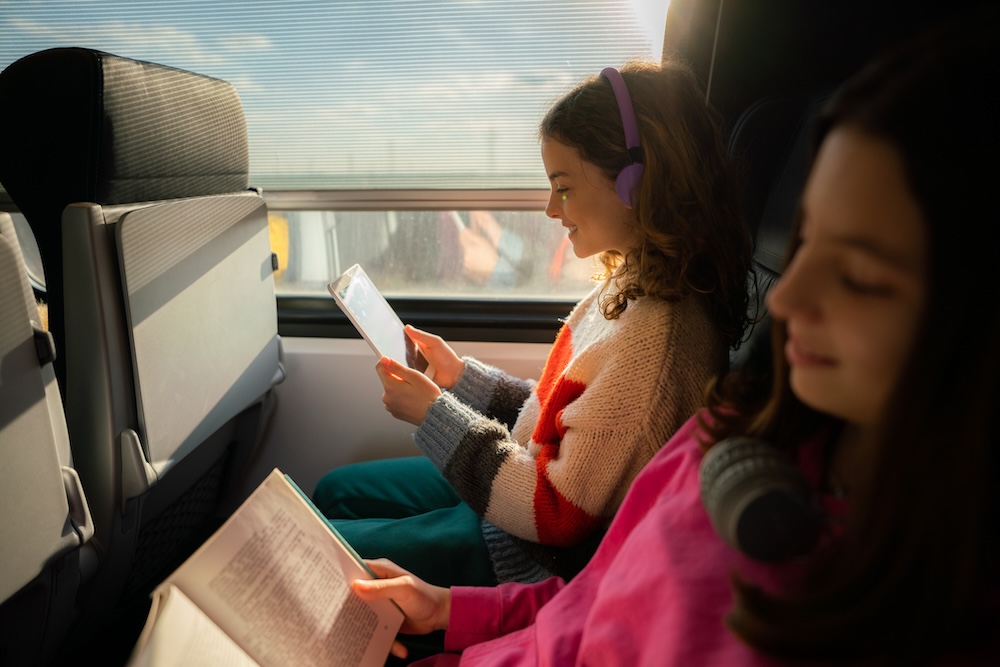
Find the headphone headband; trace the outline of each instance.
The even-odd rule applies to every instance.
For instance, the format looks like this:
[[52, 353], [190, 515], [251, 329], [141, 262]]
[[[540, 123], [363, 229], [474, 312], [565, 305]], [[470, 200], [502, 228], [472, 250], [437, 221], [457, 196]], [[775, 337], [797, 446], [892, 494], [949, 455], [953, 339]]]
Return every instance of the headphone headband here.
[[610, 82], [616, 98], [622, 120], [626, 142], [626, 147], [633, 162], [642, 163], [641, 154], [639, 159], [634, 158], [632, 149], [640, 147], [638, 124], [629, 92], [623, 77], [617, 69], [612, 67], [606, 67], [600, 74]]
[[641, 180], [643, 172], [643, 157], [639, 133], [638, 122], [627, 86], [621, 74], [616, 68], [610, 67], [603, 69], [600, 75], [608, 80], [612, 87], [619, 109], [623, 126], [626, 143], [625, 148], [631, 163], [620, 172], [616, 180], [616, 191], [619, 197], [628, 208], [632, 208], [632, 193]]

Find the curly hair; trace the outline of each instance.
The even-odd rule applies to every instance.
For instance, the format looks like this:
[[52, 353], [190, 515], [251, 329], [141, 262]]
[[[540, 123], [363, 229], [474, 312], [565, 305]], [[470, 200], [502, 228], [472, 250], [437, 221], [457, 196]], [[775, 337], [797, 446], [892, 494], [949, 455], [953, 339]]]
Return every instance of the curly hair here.
[[[748, 328], [748, 278], [751, 274], [752, 240], [741, 214], [739, 190], [733, 173], [719, 121], [690, 69], [676, 60], [659, 63], [632, 61], [619, 69], [629, 91], [638, 122], [644, 169], [643, 177], [632, 197], [636, 233], [640, 241], [638, 247], [624, 256], [612, 250], [599, 256], [605, 271], [597, 277], [609, 282], [614, 275], [620, 289], [606, 294], [602, 307], [605, 317], [612, 320], [624, 312], [630, 300], [645, 296], [677, 301], [693, 294], [701, 295], [716, 326], [731, 347], [740, 345]], [[595, 165], [612, 181], [631, 161], [627, 153], [622, 118], [610, 83], [601, 76], [592, 76], [552, 105], [540, 125], [541, 140], [552, 139], [577, 150], [583, 160]]]

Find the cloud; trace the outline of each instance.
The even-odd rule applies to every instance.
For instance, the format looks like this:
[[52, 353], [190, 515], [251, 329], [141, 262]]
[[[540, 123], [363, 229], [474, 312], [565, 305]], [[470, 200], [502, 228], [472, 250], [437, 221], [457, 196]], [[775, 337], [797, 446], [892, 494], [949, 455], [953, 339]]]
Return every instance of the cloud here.
[[216, 41], [214, 46], [206, 43], [193, 32], [176, 27], [117, 21], [96, 24], [44, 22], [21, 18], [9, 18], [7, 24], [17, 32], [44, 42], [47, 46], [77, 46], [98, 49], [125, 57], [164, 63], [195, 70], [214, 69], [236, 61], [233, 57], [272, 48], [272, 42], [267, 36], [250, 34], [232, 35]]
[[249, 94], [258, 94], [267, 92], [267, 88], [257, 83], [253, 77], [243, 75], [239, 75], [234, 77], [227, 77], [227, 81], [233, 85], [241, 96]]
[[203, 65], [218, 65], [223, 59], [209, 50], [190, 32], [167, 26], [145, 26], [133, 23], [119, 22], [96, 24], [45, 23], [26, 19], [12, 18], [7, 22], [17, 31], [43, 40], [51, 46], [78, 46], [95, 48], [126, 57], [154, 60], [149, 54], [160, 54], [155, 57], [160, 61], [174, 60], [183, 53], [185, 61]]
[[273, 48], [273, 41], [266, 35], [243, 34], [227, 36], [219, 39], [218, 44], [228, 51], [234, 51], [242, 54], [251, 51], [258, 51], [269, 50]]

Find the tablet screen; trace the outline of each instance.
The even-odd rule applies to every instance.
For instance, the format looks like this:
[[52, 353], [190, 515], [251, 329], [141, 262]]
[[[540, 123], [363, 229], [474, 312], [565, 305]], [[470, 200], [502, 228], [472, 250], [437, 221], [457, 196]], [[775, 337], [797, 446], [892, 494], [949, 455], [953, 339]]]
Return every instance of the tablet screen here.
[[406, 335], [400, 319], [360, 266], [354, 265], [339, 278], [329, 284], [329, 289], [338, 304], [362, 335], [379, 355], [388, 357], [422, 372], [427, 370], [427, 363], [410, 338]]

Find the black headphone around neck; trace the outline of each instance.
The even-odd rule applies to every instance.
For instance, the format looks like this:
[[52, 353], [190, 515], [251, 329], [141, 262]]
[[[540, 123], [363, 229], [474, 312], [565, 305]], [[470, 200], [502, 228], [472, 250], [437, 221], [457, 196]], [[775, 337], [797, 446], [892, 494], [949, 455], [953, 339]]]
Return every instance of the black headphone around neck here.
[[787, 560], [804, 554], [813, 548], [826, 521], [824, 512], [801, 472], [789, 458], [771, 444], [750, 437], [733, 437], [718, 442], [708, 450], [699, 467], [699, 476], [702, 502], [716, 531], [723, 540], [735, 549], [756, 560], [767, 562]]
[[622, 120], [626, 142], [626, 151], [631, 162], [618, 173], [616, 180], [616, 194], [629, 209], [633, 207], [633, 192], [640, 182], [644, 171], [642, 150], [640, 142], [638, 123], [628, 89], [622, 76], [618, 70], [612, 67], [602, 70], [601, 75], [609, 81], [614, 92]]

